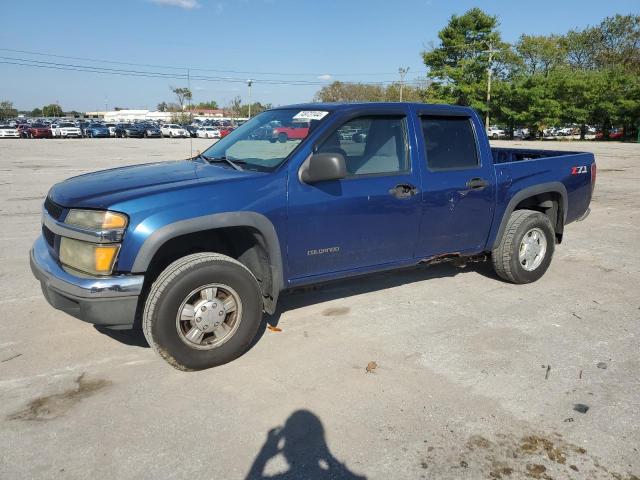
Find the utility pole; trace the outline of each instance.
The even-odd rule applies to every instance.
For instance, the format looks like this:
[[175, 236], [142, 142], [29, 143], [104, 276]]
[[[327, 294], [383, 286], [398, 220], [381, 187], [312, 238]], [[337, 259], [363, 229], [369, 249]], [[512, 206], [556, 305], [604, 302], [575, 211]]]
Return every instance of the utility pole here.
[[402, 68], [401, 66], [398, 71], [399, 71], [400, 79], [400, 96], [399, 101], [402, 102], [403, 100], [403, 91], [404, 79], [409, 70], [410, 67]]
[[251, 112], [252, 102], [251, 97], [252, 85], [253, 81], [250, 79], [248, 79], [246, 83], [247, 83], [249, 90], [249, 96], [248, 113], [248, 117], [250, 120], [251, 116]]
[[487, 82], [486, 107], [485, 126], [485, 131], [487, 131], [489, 127], [490, 121], [490, 108], [491, 92], [492, 70], [493, 55], [494, 51], [491, 43], [489, 46], [488, 54], [489, 52], [487, 72], [488, 77]]

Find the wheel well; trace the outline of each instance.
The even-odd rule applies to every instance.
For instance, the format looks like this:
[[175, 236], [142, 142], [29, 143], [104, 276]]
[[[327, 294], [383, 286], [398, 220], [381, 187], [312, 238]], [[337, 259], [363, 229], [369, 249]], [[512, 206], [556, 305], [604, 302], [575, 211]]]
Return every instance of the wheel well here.
[[564, 224], [564, 218], [565, 214], [561, 194], [553, 192], [547, 192], [531, 196], [519, 202], [516, 206], [514, 210], [528, 209], [538, 211], [546, 215], [549, 219], [554, 227], [557, 242], [561, 243], [563, 234]]
[[163, 244], [155, 253], [147, 269], [145, 276], [145, 293], [162, 271], [175, 260], [190, 254], [202, 252], [212, 252], [224, 254], [237, 260], [247, 267], [253, 274], [257, 280], [262, 293], [266, 309], [272, 298], [273, 281], [269, 255], [264, 237], [257, 229], [246, 226], [239, 227], [229, 227], [200, 231], [174, 237]]

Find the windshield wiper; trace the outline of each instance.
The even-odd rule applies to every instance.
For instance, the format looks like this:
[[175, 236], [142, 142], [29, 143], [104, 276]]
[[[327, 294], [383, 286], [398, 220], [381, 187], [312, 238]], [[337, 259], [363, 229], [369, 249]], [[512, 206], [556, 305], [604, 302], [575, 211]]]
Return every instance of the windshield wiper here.
[[239, 160], [235, 161], [231, 160], [225, 156], [219, 157], [209, 157], [199, 153], [195, 158], [201, 158], [206, 161], [210, 163], [225, 162], [231, 166], [236, 170], [241, 171], [244, 169], [237, 164], [241, 163], [245, 163]]

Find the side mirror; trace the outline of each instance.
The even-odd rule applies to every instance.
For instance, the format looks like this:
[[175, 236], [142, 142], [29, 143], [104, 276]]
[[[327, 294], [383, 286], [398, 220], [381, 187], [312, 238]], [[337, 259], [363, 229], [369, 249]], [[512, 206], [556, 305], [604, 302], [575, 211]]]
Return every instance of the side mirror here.
[[303, 164], [299, 172], [299, 177], [302, 182], [310, 184], [322, 181], [335, 180], [345, 178], [348, 174], [345, 159], [343, 155], [339, 153], [333, 153], [328, 152], [324, 153], [316, 153], [311, 155]]

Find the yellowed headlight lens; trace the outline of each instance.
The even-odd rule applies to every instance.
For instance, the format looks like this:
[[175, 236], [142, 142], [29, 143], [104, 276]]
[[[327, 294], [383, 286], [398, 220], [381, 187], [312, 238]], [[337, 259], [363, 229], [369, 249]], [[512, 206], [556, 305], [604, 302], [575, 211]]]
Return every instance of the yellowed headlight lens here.
[[61, 237], [59, 255], [61, 263], [76, 270], [95, 275], [107, 275], [111, 274], [115, 263], [120, 246], [119, 244], [113, 244], [103, 245], [90, 243], [68, 238]]
[[126, 227], [127, 223], [127, 216], [118, 212], [72, 209], [65, 219], [65, 223], [82, 227], [88, 229], [93, 230], [122, 229]]

